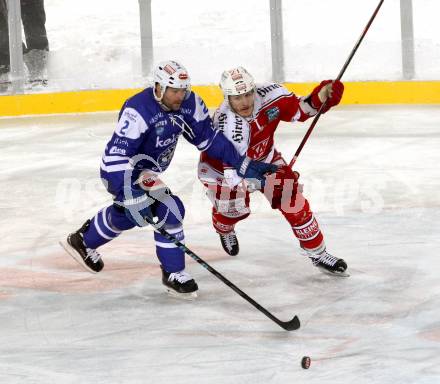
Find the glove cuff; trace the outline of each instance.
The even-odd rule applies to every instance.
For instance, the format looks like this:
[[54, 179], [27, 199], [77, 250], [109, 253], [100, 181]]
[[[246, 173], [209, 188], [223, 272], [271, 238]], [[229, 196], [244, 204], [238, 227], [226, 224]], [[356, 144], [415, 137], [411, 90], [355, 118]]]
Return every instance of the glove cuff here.
[[240, 165], [239, 169], [237, 171], [238, 175], [242, 176], [245, 174], [248, 167], [251, 161], [250, 157], [244, 156], [244, 158]]
[[322, 105], [323, 104], [319, 98], [318, 92], [314, 93], [312, 93], [310, 97], [310, 104], [315, 110], [319, 110]]
[[130, 198], [128, 199], [124, 199], [123, 204], [126, 208], [131, 206], [140, 204], [145, 202], [149, 200], [147, 194], [143, 194], [143, 195], [135, 197]]

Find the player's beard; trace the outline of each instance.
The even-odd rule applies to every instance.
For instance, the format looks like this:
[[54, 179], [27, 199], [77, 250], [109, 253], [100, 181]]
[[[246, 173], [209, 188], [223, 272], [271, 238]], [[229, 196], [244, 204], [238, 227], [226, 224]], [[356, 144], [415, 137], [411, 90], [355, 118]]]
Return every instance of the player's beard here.
[[184, 101], [176, 101], [171, 103], [166, 101], [162, 100], [162, 104], [171, 111], [175, 112], [179, 110], [183, 102]]
[[170, 105], [172, 106], [168, 107], [173, 111], [178, 111], [180, 108], [182, 104], [182, 102], [177, 102]]

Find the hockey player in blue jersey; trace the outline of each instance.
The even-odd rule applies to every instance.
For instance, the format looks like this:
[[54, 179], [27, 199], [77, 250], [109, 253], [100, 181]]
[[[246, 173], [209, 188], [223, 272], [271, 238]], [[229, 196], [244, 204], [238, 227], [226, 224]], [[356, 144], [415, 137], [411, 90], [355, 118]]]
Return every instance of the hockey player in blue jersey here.
[[[171, 162], [180, 135], [199, 149], [235, 168], [238, 174], [252, 182], [264, 184], [266, 174], [276, 170], [275, 166], [251, 160], [245, 156], [240, 156], [233, 146], [220, 131], [214, 129], [208, 110], [201, 98], [190, 90], [190, 79], [185, 68], [175, 61], [166, 61], [158, 64], [154, 71], [154, 87], [150, 87], [128, 99], [121, 109], [116, 130], [107, 145], [101, 163], [101, 177], [109, 193], [113, 195], [114, 203], [98, 212], [92, 219], [86, 221], [80, 229], [70, 235], [61, 244], [71, 256], [93, 274], [103, 270], [104, 262], [96, 249], [117, 237], [120, 233], [138, 226], [146, 225], [145, 217], [152, 219], [180, 241], [185, 241], [182, 224], [185, 211], [182, 201], [161, 182], [158, 175], [166, 170]], [[197, 284], [185, 270], [184, 251], [155, 231], [156, 252], [161, 265], [163, 283], [171, 294], [186, 296], [196, 296]]]

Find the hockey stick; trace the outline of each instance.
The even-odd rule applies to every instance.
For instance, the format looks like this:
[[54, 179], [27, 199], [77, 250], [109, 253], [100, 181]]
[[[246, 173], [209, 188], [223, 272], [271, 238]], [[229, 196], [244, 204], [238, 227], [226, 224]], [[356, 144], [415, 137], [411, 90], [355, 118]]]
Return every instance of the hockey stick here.
[[193, 259], [214, 275], [257, 309], [281, 327], [288, 331], [297, 330], [300, 326], [299, 318], [296, 316], [291, 320], [286, 322], [280, 320], [259, 304], [220, 273], [203, 260], [182, 243], [164, 229], [156, 226], [153, 220], [147, 217], [143, 218], [156, 230], [167, 239], [172, 242]]
[[[378, 12], [384, 1], [385, 0], [380, 0], [380, 1], [374, 12], [361, 35], [355, 45], [346, 61], [339, 74], [337, 80], [341, 79], [347, 68], [365, 36]], [[292, 159], [289, 164], [289, 167], [292, 168], [296, 161], [303, 148], [314, 128], [321, 115], [323, 110], [327, 103], [328, 98], [322, 105], [315, 116], [311, 124], [299, 146]]]

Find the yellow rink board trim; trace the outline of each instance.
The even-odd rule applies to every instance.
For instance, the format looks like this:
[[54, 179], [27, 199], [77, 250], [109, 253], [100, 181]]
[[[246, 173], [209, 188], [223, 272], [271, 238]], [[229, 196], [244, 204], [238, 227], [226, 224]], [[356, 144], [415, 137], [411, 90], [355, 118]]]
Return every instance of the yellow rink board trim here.
[[[63, 113], [76, 113], [119, 110], [126, 99], [140, 91], [140, 89], [120, 89], [116, 90], [95, 90], [57, 93], [17, 95], [11, 96], [0, 96], [0, 116], [10, 116]], [[409, 81], [407, 82], [346, 82], [342, 104], [440, 104], [440, 81]], [[217, 85], [209, 85], [207, 86], [193, 86], [192, 89], [201, 96], [209, 108], [216, 108], [222, 100], [222, 95]], [[285, 86], [291, 91], [298, 95], [307, 95], [318, 83], [286, 83]]]

